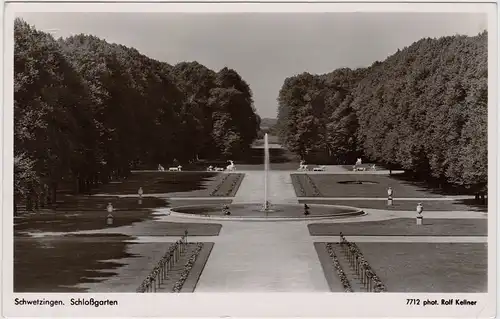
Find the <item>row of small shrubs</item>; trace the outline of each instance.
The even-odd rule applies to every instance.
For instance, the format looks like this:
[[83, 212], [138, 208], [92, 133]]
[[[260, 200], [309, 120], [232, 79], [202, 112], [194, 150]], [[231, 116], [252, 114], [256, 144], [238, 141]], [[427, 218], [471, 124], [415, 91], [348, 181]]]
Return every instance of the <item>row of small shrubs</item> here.
[[334, 251], [331, 243], [327, 243], [326, 245], [327, 251], [329, 255], [332, 259], [334, 267], [340, 279], [343, 286], [345, 292], [353, 292], [353, 290], [347, 277], [347, 276], [342, 268]]
[[180, 292], [184, 284], [188, 277], [190, 272], [194, 265], [199, 254], [203, 248], [204, 247], [204, 243], [198, 243], [196, 248], [195, 250], [185, 265], [183, 271], [179, 280], [174, 284], [173, 288], [173, 292]]
[[[242, 180], [244, 175], [239, 173], [233, 174], [235, 173], [230, 173], [225, 175], [218, 185], [214, 188], [210, 194], [210, 196], [214, 196], [221, 197], [231, 196], [231, 195], [236, 187], [238, 187]], [[220, 192], [220, 190], [224, 184], [228, 181], [229, 178], [232, 178], [231, 183], [229, 189], [225, 192]]]

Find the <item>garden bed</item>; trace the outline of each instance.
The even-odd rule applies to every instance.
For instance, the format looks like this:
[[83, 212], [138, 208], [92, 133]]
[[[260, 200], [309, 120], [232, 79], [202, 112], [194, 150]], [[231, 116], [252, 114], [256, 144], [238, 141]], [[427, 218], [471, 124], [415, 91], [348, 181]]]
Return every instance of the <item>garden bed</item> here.
[[219, 197], [234, 197], [240, 186], [245, 174], [241, 173], [225, 173], [224, 176], [210, 193], [210, 196]]

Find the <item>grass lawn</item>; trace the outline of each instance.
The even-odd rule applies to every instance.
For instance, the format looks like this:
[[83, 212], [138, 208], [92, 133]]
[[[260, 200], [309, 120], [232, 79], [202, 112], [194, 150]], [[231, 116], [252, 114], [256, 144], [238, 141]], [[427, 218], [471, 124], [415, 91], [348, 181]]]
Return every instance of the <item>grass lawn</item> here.
[[357, 243], [367, 260], [384, 283], [389, 292], [411, 292], [458, 293], [487, 292], [487, 244], [457, 243]]
[[126, 227], [114, 229], [110, 229], [110, 232], [117, 232], [132, 236], [182, 236], [187, 229], [188, 232], [188, 236], [218, 236], [222, 226], [221, 224], [209, 223], [204, 224], [202, 223], [188, 223], [166, 222], [152, 220], [133, 225], [132, 227]]
[[16, 217], [14, 221], [14, 230], [16, 234], [23, 232], [68, 232], [94, 230], [124, 226], [147, 220], [152, 218], [152, 211], [147, 209], [137, 209], [135, 210], [118, 210], [113, 213], [114, 219], [114, 224], [110, 227], [106, 225], [106, 217], [108, 214], [106, 210], [59, 212], [61, 211], [50, 211]]
[[426, 211], [478, 211], [487, 212], [488, 208], [484, 205], [476, 205], [475, 200], [457, 200], [453, 201], [445, 200], [433, 200], [429, 201], [423, 200], [416, 201], [394, 200], [392, 206], [388, 206], [386, 200], [329, 200], [318, 198], [319, 199], [305, 200], [299, 200], [299, 203], [335, 205], [350, 206], [360, 208], [382, 209], [391, 211], [415, 211], [417, 203], [421, 202]]
[[[155, 217], [152, 214], [154, 208], [165, 208], [171, 206], [177, 206], [193, 204], [193, 201], [175, 201], [169, 202], [164, 199], [146, 196], [142, 199], [142, 203], [139, 204], [138, 198], [110, 196], [94, 196], [61, 194], [58, 198], [57, 208], [53, 209], [45, 209], [35, 213], [31, 213], [23, 212], [14, 217], [14, 233], [27, 232], [66, 232], [96, 230], [109, 228], [112, 229], [123, 226], [128, 226], [139, 222], [150, 221]], [[114, 210], [114, 222], [111, 228], [106, 225], [106, 217], [108, 214], [106, 207], [108, 203], [112, 203]], [[217, 200], [215, 201], [203, 201], [206, 203], [220, 203], [220, 205], [231, 202], [224, 200]], [[233, 193], [238, 188], [239, 184], [234, 188]], [[121, 187], [114, 183], [116, 189]], [[144, 236], [148, 233], [139, 232]], [[160, 227], [163, 232], [164, 225]], [[195, 204], [203, 204], [196, 201]], [[208, 233], [214, 233], [210, 229]], [[238, 176], [243, 174], [233, 174]], [[155, 233], [159, 230], [154, 230]]]
[[123, 258], [131, 258], [135, 257], [126, 252], [126, 248], [128, 236], [113, 236], [109, 238], [104, 238], [100, 234], [99, 237], [91, 236], [82, 237], [83, 240], [69, 240], [56, 237], [34, 238], [14, 238], [14, 292], [75, 292], [84, 290], [73, 287], [79, 283], [91, 283], [115, 274], [112, 272], [121, 266], [120, 262], [113, 261]]
[[309, 231], [312, 236], [338, 236], [340, 232], [347, 236], [443, 236], [487, 236], [488, 223], [487, 219], [424, 219], [424, 225], [417, 226], [414, 218], [397, 218], [392, 220], [359, 222], [339, 223], [317, 223], [308, 225]]
[[64, 194], [58, 196], [57, 207], [50, 208], [60, 213], [79, 211], [92, 211], [99, 210], [106, 211], [107, 203], [112, 203], [115, 210], [130, 210], [145, 209], [161, 207], [165, 207], [167, 203], [165, 199], [147, 196], [143, 197], [142, 202], [139, 203], [138, 198], [130, 197], [104, 196], [74, 195]]
[[183, 192], [203, 191], [199, 196], [208, 196], [211, 185], [217, 179], [218, 173], [212, 172], [194, 172], [184, 171], [182, 172], [133, 172], [129, 178], [119, 182], [113, 182], [99, 187], [95, 192], [107, 194], [137, 194], [139, 187], [142, 187], [146, 196], [149, 193], [160, 193]]
[[[134, 237], [115, 234], [94, 234], [86, 235], [48, 236], [39, 238], [19, 237], [14, 237], [14, 292], [84, 292], [88, 291], [101, 292], [133, 292], [153, 268], [155, 264], [168, 249], [170, 243], [166, 242], [154, 243], [130, 243], [125, 241]], [[194, 270], [195, 278], [188, 278], [192, 287], [196, 284], [208, 257], [213, 244], [207, 243], [196, 262]], [[203, 267], [198, 266], [200, 262]]]
[[[387, 197], [387, 191], [388, 187], [392, 187], [395, 199], [400, 198], [427, 198], [432, 197], [434, 198], [443, 196], [432, 192], [421, 183], [406, 181], [390, 176], [385, 175], [365, 174], [361, 172], [357, 174], [309, 174], [313, 182], [319, 189], [323, 197], [366, 197], [370, 198], [377, 197]], [[357, 181], [370, 182], [374, 184], [342, 184], [347, 181]]]

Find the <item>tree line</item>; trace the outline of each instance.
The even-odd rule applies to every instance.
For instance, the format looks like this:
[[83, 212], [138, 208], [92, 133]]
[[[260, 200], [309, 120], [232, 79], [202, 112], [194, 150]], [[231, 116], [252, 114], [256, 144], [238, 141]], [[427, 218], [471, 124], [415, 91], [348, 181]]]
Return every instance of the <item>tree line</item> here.
[[75, 192], [86, 192], [98, 184], [108, 182], [113, 178], [127, 177], [133, 167], [155, 167], [158, 163], [178, 165], [202, 159], [229, 158], [243, 156], [257, 136], [260, 120], [253, 105], [252, 93], [248, 85], [235, 70], [226, 67], [216, 72], [196, 62], [181, 62], [174, 66], [149, 58], [133, 48], [110, 43], [91, 35], [77, 35], [66, 38], [55, 39], [49, 34], [42, 32], [20, 19], [15, 19], [14, 80], [14, 180], [15, 204], [25, 200], [28, 207], [55, 203], [58, 186], [65, 182], [73, 183]]
[[440, 183], [483, 189], [487, 184], [487, 114], [488, 96], [487, 31], [475, 36], [450, 36], [437, 39], [424, 38], [390, 56], [383, 62], [378, 61], [369, 67], [352, 70], [347, 68], [339, 69], [327, 74], [315, 75], [304, 73], [286, 79], [279, 93], [278, 128], [281, 143], [301, 157], [310, 161], [323, 161], [340, 164], [354, 164], [356, 158], [361, 157], [384, 165], [389, 168], [401, 168], [420, 177], [427, 177]]

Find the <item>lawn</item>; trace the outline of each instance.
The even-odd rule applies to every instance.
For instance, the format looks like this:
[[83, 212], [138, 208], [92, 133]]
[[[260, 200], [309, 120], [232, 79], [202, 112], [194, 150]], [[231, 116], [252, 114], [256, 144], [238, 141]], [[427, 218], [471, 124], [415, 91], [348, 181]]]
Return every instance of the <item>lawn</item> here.
[[[406, 181], [387, 175], [365, 174], [360, 172], [356, 174], [311, 174], [309, 175], [314, 184], [318, 187], [323, 197], [364, 197], [368, 198], [379, 197], [383, 198], [387, 197], [387, 190], [389, 186], [394, 190], [394, 198], [435, 198], [443, 196], [432, 192], [421, 183]], [[357, 181], [368, 182], [371, 184], [347, 184], [342, 182]]]
[[405, 292], [460, 293], [487, 292], [487, 245], [470, 243], [372, 243], [357, 243], [367, 260], [384, 283], [389, 292]]
[[[130, 264], [138, 266], [130, 271], [131, 280], [137, 280], [137, 274], [151, 266], [152, 260], [166, 251], [167, 243], [130, 243], [125, 241], [138, 236], [169, 236], [180, 237], [187, 230], [189, 236], [217, 236], [221, 228], [220, 224], [174, 223], [158, 221], [153, 209], [168, 207], [173, 204], [163, 199], [147, 196], [147, 192], [185, 191], [199, 188], [206, 176], [221, 176], [211, 173], [135, 173], [131, 178], [120, 183], [112, 183], [104, 186], [98, 191], [103, 193], [124, 194], [135, 193], [141, 184], [146, 193], [141, 203], [135, 198], [111, 196], [94, 196], [59, 194], [57, 205], [54, 209], [46, 209], [33, 213], [21, 213], [14, 218], [14, 283], [16, 292], [70, 292], [86, 291], [107, 278], [118, 278], [117, 274]], [[74, 232], [76, 231], [90, 231], [94, 234], [34, 237], [25, 236], [24, 232]], [[114, 221], [112, 227], [106, 224], [107, 211], [106, 207], [108, 203], [112, 203], [114, 208]], [[115, 287], [111, 279], [103, 287], [120, 289]], [[134, 285], [134, 291], [140, 283], [133, 281], [129, 289]], [[176, 174], [179, 179], [172, 180]], [[124, 282], [117, 282], [118, 287]]]
[[425, 211], [478, 211], [487, 212], [488, 208], [484, 205], [477, 205], [474, 200], [456, 200], [452, 201], [446, 200], [421, 200], [417, 201], [413, 200], [394, 200], [391, 206], [387, 206], [387, 200], [330, 200], [318, 198], [319, 199], [301, 200], [299, 198], [299, 203], [316, 204], [351, 206], [359, 208], [363, 208], [380, 209], [392, 211], [416, 211], [416, 206], [419, 202], [423, 204]]
[[353, 222], [345, 223], [314, 223], [308, 225], [309, 231], [312, 236], [338, 236], [340, 232], [347, 236], [444, 236], [487, 236], [488, 220], [486, 219], [424, 219], [424, 225], [417, 226], [414, 218], [398, 218], [382, 221]]
[[126, 240], [131, 238], [127, 236], [112, 236], [108, 238], [100, 236], [87, 236], [71, 240], [67, 238], [63, 239], [56, 237], [32, 238], [14, 237], [14, 292], [76, 292], [85, 290], [74, 286], [80, 283], [91, 283], [114, 275], [117, 268], [121, 267], [122, 263], [115, 261], [124, 258], [134, 258], [136, 257], [126, 252]]
[[182, 236], [187, 229], [188, 232], [188, 236], [218, 236], [222, 226], [221, 224], [209, 223], [204, 224], [202, 223], [188, 223], [166, 222], [152, 220], [136, 224], [131, 227], [127, 227], [112, 229], [108, 232], [120, 233], [132, 236]]
[[191, 196], [208, 196], [213, 183], [218, 180], [219, 174], [214, 172], [194, 172], [184, 171], [182, 172], [133, 172], [130, 177], [122, 181], [113, 182], [105, 185], [102, 185], [95, 191], [99, 193], [116, 195], [119, 194], [137, 194], [139, 187], [142, 187], [145, 195], [149, 194], [158, 193], [189, 192], [199, 191]]
[[94, 230], [109, 228], [114, 228], [122, 226], [126, 226], [153, 218], [152, 210], [146, 209], [132, 209], [128, 210], [118, 210], [113, 213], [114, 221], [111, 227], [106, 224], [106, 217], [109, 213], [105, 210], [46, 211], [18, 216], [14, 220], [14, 230], [16, 234], [23, 232], [68, 232]]
[[[14, 237], [14, 292], [21, 292], [133, 292], [153, 268], [155, 264], [167, 250], [171, 243], [167, 242], [139, 243], [126, 242], [134, 237], [115, 234], [95, 234], [86, 235], [48, 236], [39, 238], [19, 237]], [[208, 258], [212, 244], [207, 243], [196, 262], [193, 272], [194, 278], [189, 278], [186, 288], [194, 287]], [[186, 260], [180, 262], [185, 264]], [[203, 267], [199, 266], [201, 262]]]

